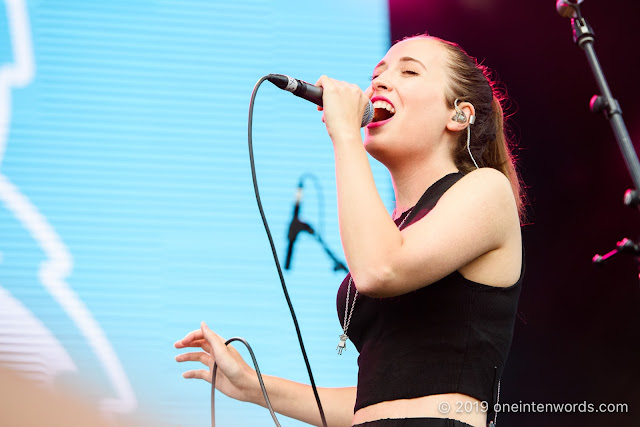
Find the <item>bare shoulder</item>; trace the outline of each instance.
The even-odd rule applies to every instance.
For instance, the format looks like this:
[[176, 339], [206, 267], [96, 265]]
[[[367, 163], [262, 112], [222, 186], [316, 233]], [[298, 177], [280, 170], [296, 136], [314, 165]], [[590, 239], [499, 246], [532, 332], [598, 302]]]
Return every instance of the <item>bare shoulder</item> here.
[[498, 184], [499, 183], [505, 184], [509, 186], [509, 181], [503, 173], [496, 169], [489, 167], [483, 167], [474, 170], [466, 174], [463, 178], [464, 181], [471, 182], [481, 182]]
[[442, 197], [442, 206], [451, 205], [451, 208], [463, 208], [470, 213], [501, 218], [512, 218], [517, 215], [517, 205], [510, 181], [501, 171], [486, 167], [477, 169], [467, 174], [449, 189]]
[[376, 292], [376, 296], [389, 296], [401, 294], [434, 283], [457, 270], [470, 280], [493, 286], [508, 286], [516, 281], [520, 271], [521, 247], [520, 228], [516, 202], [508, 179], [498, 170], [484, 168], [468, 173], [445, 192], [436, 205], [425, 217], [402, 230], [402, 246], [391, 254], [383, 286]]
[[468, 221], [480, 232], [475, 236], [480, 239], [488, 239], [494, 241], [493, 248], [459, 268], [460, 273], [467, 278], [476, 282], [496, 286], [507, 286], [515, 283], [520, 275], [522, 255], [520, 224], [516, 200], [509, 179], [501, 172], [492, 168], [481, 168], [469, 173], [450, 189], [448, 201], [443, 195], [443, 208], [447, 210], [459, 208], [466, 210], [468, 216], [475, 218]]
[[474, 193], [479, 193], [489, 197], [498, 199], [502, 198], [511, 199], [515, 202], [510, 181], [503, 173], [493, 168], [486, 167], [475, 170], [465, 175], [458, 183], [462, 187], [468, 190], [473, 190]]

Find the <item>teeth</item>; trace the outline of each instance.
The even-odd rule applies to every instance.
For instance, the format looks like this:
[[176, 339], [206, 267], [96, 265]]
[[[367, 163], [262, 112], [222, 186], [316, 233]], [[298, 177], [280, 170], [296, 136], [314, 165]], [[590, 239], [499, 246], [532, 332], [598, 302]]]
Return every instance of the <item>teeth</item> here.
[[388, 102], [382, 100], [378, 100], [373, 103], [374, 110], [376, 108], [380, 108], [385, 109], [393, 114], [395, 114], [395, 108], [388, 103]]

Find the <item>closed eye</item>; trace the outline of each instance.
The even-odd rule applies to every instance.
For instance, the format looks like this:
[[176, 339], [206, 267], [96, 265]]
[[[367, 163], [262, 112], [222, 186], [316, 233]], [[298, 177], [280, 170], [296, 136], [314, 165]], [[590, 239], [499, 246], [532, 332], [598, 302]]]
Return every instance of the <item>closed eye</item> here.
[[[413, 70], [402, 70], [402, 74], [408, 75], [415, 76], [419, 75], [419, 73]], [[379, 76], [375, 74], [371, 76], [368, 78], [372, 81], [378, 77]]]

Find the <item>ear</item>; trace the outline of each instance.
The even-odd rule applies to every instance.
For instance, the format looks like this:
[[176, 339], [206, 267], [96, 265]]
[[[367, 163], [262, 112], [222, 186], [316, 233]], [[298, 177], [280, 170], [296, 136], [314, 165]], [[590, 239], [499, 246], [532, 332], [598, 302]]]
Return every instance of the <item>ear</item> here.
[[464, 114], [465, 118], [465, 122], [460, 122], [455, 119], [457, 112], [455, 108], [450, 109], [450, 118], [447, 122], [447, 129], [453, 132], [457, 132], [461, 131], [465, 129], [470, 125], [469, 121], [471, 116], [475, 116], [475, 108], [472, 103], [466, 102], [458, 102], [458, 107], [460, 111]]

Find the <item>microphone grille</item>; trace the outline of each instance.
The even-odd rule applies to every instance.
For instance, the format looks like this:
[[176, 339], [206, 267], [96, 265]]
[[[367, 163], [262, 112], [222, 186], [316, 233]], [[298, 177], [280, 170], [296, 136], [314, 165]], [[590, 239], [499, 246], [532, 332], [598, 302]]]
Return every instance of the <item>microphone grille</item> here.
[[573, 18], [577, 17], [577, 14], [575, 6], [582, 2], [577, 0], [577, 3], [573, 3], [569, 0], [558, 0], [556, 4], [556, 9], [560, 16], [567, 18]]
[[374, 110], [372, 102], [369, 100], [364, 113], [361, 124], [361, 128], [369, 124], [373, 119], [374, 114]]

